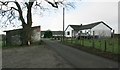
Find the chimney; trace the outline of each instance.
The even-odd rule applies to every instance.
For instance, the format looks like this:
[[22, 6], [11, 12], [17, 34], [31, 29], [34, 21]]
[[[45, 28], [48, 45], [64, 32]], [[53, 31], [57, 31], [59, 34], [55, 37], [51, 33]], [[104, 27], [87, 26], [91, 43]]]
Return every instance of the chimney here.
[[82, 26], [82, 24], [79, 25]]

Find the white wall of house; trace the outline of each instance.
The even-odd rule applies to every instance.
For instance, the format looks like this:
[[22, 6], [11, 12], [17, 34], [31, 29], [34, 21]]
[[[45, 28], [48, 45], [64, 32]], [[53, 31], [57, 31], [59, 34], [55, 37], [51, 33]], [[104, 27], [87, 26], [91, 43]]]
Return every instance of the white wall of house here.
[[111, 29], [107, 27], [107, 26], [102, 23], [98, 25], [91, 29], [91, 33], [93, 36], [93, 31], [95, 31], [95, 35], [107, 37], [111, 37]]
[[[69, 26], [65, 32], [65, 36], [68, 37], [72, 37], [72, 32], [73, 28]], [[71, 33], [68, 35], [67, 32]]]
[[[80, 31], [78, 31], [78, 34], [80, 34], [81, 36], [88, 36], [88, 35], [91, 35], [91, 29], [80, 30]], [[83, 32], [81, 33], [81, 31]], [[80, 34], [81, 33], [81, 34]]]
[[74, 36], [72, 37], [77, 37], [78, 35], [78, 31], [73, 30], [72, 35]]

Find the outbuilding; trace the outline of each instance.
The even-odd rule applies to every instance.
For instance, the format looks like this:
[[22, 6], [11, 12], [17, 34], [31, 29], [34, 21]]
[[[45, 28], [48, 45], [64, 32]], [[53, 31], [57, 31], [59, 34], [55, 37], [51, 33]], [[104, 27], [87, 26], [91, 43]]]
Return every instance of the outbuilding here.
[[[21, 45], [22, 44], [21, 37], [20, 32], [21, 34], [22, 29], [16, 29], [12, 30], [3, 31], [6, 32], [6, 45], [9, 45], [7, 46], [12, 45]], [[31, 30], [32, 33], [32, 37], [31, 35], [32, 42], [36, 42], [41, 40], [41, 35], [40, 37], [41, 33], [40, 26], [34, 26], [36, 27], [32, 27], [32, 32]]]

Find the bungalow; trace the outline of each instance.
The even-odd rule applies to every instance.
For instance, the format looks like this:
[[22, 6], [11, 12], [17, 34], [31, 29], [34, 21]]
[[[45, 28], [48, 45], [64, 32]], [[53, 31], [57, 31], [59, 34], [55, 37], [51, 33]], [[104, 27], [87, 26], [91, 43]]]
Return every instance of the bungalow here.
[[[6, 32], [6, 45], [21, 45], [22, 43], [20, 34], [22, 30], [23, 29], [15, 29], [13, 30], [3, 31]], [[34, 26], [36, 27], [32, 27], [32, 37], [31, 35], [32, 42], [35, 42], [40, 41], [41, 37], [40, 38], [41, 31], [40, 30], [40, 26]]]
[[72, 37], [85, 36], [93, 36], [94, 35], [98, 37], [111, 37], [111, 30], [113, 29], [102, 21], [99, 22], [97, 22], [90, 24], [84, 25], [80, 24], [82, 25], [68, 25], [66, 29], [65, 30], [65, 36], [68, 37]]

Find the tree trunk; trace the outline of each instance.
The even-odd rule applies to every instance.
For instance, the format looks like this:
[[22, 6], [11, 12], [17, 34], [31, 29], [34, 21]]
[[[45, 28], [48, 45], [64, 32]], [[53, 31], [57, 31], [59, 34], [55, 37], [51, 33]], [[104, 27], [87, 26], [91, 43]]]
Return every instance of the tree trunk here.
[[31, 41], [31, 36], [32, 32], [31, 28], [32, 24], [32, 11], [31, 13], [32, 6], [34, 2], [36, 0], [33, 0], [33, 2], [29, 1], [29, 3], [26, 3], [27, 9], [27, 24], [25, 21], [23, 17], [23, 13], [19, 3], [18, 2], [14, 2], [18, 8], [19, 18], [21, 20], [23, 29], [22, 30], [20, 33], [21, 37], [22, 45], [30, 45]]
[[31, 28], [32, 24], [32, 19], [31, 10], [28, 10], [27, 14], [28, 12], [27, 17], [27, 24], [23, 27], [22, 32], [22, 45], [30, 45], [31, 44], [31, 40], [32, 30]]
[[32, 24], [32, 17], [31, 8], [28, 8], [27, 15], [27, 24], [23, 26], [23, 28], [21, 32], [21, 35], [22, 45], [30, 45], [31, 44], [31, 40], [32, 30], [31, 28]]
[[32, 32], [31, 31], [31, 27], [27, 27], [26, 25], [26, 27], [22, 29], [21, 33], [21, 37], [22, 45], [30, 45], [31, 43], [31, 36]]

